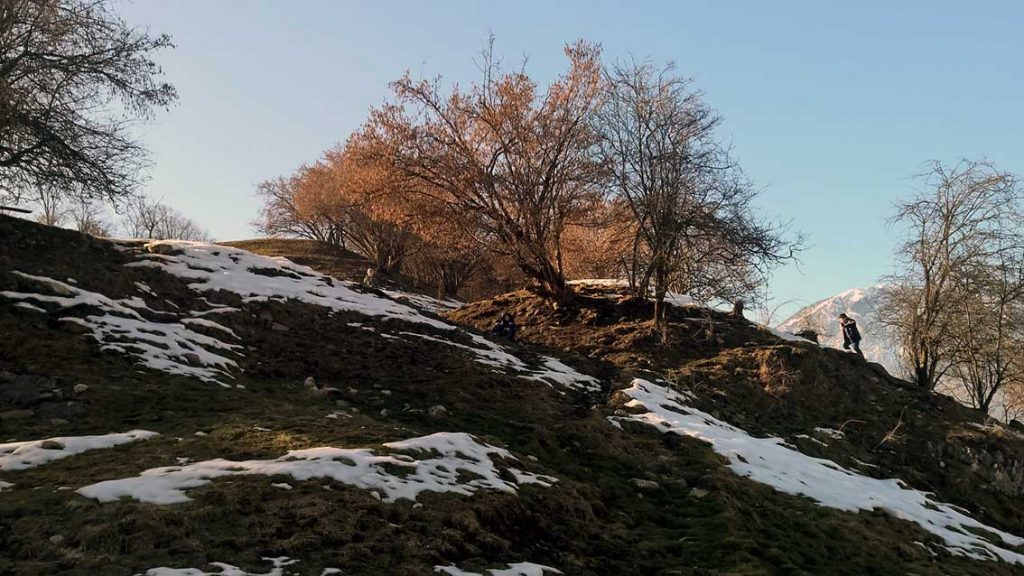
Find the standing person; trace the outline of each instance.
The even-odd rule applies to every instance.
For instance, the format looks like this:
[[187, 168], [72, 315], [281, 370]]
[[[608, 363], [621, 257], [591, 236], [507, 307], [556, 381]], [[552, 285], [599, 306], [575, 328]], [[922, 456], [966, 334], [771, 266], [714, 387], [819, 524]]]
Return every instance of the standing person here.
[[864, 358], [864, 355], [860, 347], [861, 335], [858, 329], [856, 321], [844, 313], [839, 315], [839, 320], [844, 340], [843, 346], [844, 350], [848, 350], [852, 347], [853, 351]]

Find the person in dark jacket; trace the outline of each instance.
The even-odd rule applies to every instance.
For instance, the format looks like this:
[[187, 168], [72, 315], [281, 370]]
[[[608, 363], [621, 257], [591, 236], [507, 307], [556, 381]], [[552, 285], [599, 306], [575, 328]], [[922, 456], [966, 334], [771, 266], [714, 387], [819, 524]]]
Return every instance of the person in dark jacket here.
[[844, 340], [843, 347], [846, 351], [852, 347], [854, 352], [863, 357], [864, 355], [860, 347], [861, 336], [855, 320], [843, 313], [839, 315], [839, 320]]
[[493, 332], [498, 336], [506, 338], [514, 343], [517, 330], [517, 326], [512, 315], [509, 313], [505, 313], [499, 322], [494, 327]]

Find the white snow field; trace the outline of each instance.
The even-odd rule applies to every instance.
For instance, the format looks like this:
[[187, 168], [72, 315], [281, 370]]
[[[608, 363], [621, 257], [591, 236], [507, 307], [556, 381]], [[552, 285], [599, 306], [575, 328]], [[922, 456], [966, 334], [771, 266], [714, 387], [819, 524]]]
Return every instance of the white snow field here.
[[[235, 461], [218, 459], [146, 470], [136, 477], [100, 482], [78, 489], [79, 494], [105, 503], [125, 497], [154, 504], [175, 504], [189, 501], [186, 490], [206, 485], [216, 478], [238, 475], [288, 475], [300, 481], [315, 478], [324, 478], [376, 492], [383, 500], [391, 502], [401, 499], [415, 500], [421, 492], [447, 492], [470, 496], [479, 489], [516, 493], [521, 484], [535, 484], [546, 487], [557, 481], [554, 477], [535, 474], [502, 465], [515, 478], [514, 482], [501, 479], [501, 471], [492, 457], [513, 461], [517, 460], [509, 451], [477, 441], [475, 437], [464, 433], [436, 433], [426, 436], [384, 444], [389, 453], [377, 453], [370, 449], [352, 449], [324, 447], [290, 451], [282, 457], [270, 460]], [[388, 471], [387, 466], [404, 469], [405, 473], [400, 475]], [[470, 479], [460, 479], [460, 472], [468, 472]]]
[[[559, 570], [546, 566], [528, 562], [520, 562], [506, 565], [509, 567], [502, 569], [489, 569], [485, 572], [493, 576], [543, 576], [546, 574], [563, 574]], [[487, 576], [481, 573], [465, 571], [453, 565], [451, 566], [435, 566], [435, 572], [446, 574], [449, 576]]]
[[[265, 573], [254, 573], [243, 570], [236, 566], [220, 562], [211, 562], [209, 565], [217, 569], [217, 572], [209, 572], [194, 568], [175, 568], [161, 567], [149, 569], [144, 573], [135, 576], [284, 576], [286, 568], [300, 561], [284, 557], [270, 558], [265, 556], [263, 560], [271, 563], [272, 569]], [[340, 571], [335, 572], [336, 569], [325, 569], [321, 576], [340, 573]]]
[[155, 432], [143, 430], [132, 430], [128, 432], [102, 435], [57, 437], [40, 440], [4, 443], [0, 445], [0, 471], [19, 471], [39, 466], [49, 462], [62, 459], [91, 450], [102, 449], [147, 439], [159, 435]]
[[245, 301], [294, 300], [339, 311], [350, 311], [372, 316], [397, 319], [424, 324], [443, 330], [452, 330], [453, 326], [431, 317], [412, 307], [370, 292], [361, 292], [353, 289], [354, 283], [332, 279], [309, 268], [295, 264], [285, 259], [258, 255], [241, 249], [204, 243], [177, 241], [154, 241], [146, 244], [147, 249], [163, 252], [162, 254], [151, 252], [144, 253], [141, 260], [126, 265], [132, 267], [155, 267], [175, 276], [189, 281], [189, 288], [200, 293], [214, 293], [221, 290], [236, 294]]
[[[715, 451], [728, 459], [730, 468], [737, 474], [768, 485], [784, 493], [809, 497], [823, 506], [851, 512], [881, 509], [901, 519], [913, 522], [943, 540], [949, 553], [980, 560], [997, 560], [1024, 565], [1024, 555], [1004, 546], [1024, 546], [1024, 538], [990, 527], [970, 517], [962, 509], [933, 499], [931, 494], [907, 488], [897, 479], [875, 479], [844, 468], [829, 460], [808, 456], [788, 446], [779, 438], [756, 438], [738, 428], [687, 405], [687, 395], [642, 379], [635, 379], [623, 393], [630, 398], [626, 406], [646, 409], [643, 413], [611, 417], [613, 423], [630, 420], [647, 424], [661, 431], [700, 439], [710, 444]], [[977, 534], [971, 530], [984, 532], [1001, 540]]]
[[[245, 301], [294, 300], [336, 311], [347, 311], [384, 319], [393, 319], [424, 325], [447, 334], [466, 334], [472, 346], [441, 337], [406, 331], [390, 334], [370, 327], [366, 329], [388, 339], [400, 339], [401, 335], [434, 341], [471, 352], [482, 364], [532, 380], [584, 390], [600, 390], [599, 380], [579, 372], [552, 357], [540, 357], [541, 366], [535, 369], [501, 345], [433, 317], [412, 306], [373, 293], [357, 291], [354, 283], [336, 280], [285, 259], [262, 256], [235, 248], [195, 242], [155, 241], [145, 245], [164, 253], [147, 252], [126, 267], [155, 267], [187, 281], [190, 289], [211, 297], [221, 290], [240, 296]], [[83, 317], [65, 317], [61, 320], [78, 323], [87, 329], [104, 350], [114, 350], [134, 357], [148, 368], [222, 384], [239, 368], [233, 356], [242, 356], [244, 350], [237, 333], [205, 316], [240, 312], [238, 308], [212, 302], [204, 297], [209, 310], [183, 311], [178, 315], [150, 310], [141, 296], [117, 300], [49, 278], [13, 272], [44, 287], [44, 293], [4, 291], [0, 295], [38, 313], [85, 304], [100, 311]], [[428, 309], [451, 309], [462, 304], [391, 290], [392, 295]], [[212, 328], [231, 343], [196, 332], [193, 327]], [[136, 286], [143, 296], [154, 297], [152, 287], [137, 281]], [[140, 311], [162, 318], [154, 321], [143, 316]]]
[[[295, 300], [337, 311], [348, 311], [370, 316], [422, 324], [447, 333], [463, 332], [460, 328], [425, 314], [416, 308], [371, 292], [359, 292], [352, 282], [340, 281], [284, 259], [258, 255], [240, 249], [202, 243], [158, 241], [146, 245], [151, 248], [157, 245], [166, 246], [158, 250], [166, 254], [145, 253], [142, 260], [127, 265], [153, 267], [190, 281], [188, 287], [198, 292], [211, 293], [222, 290], [236, 294], [246, 301]], [[438, 337], [405, 331], [396, 334], [434, 341], [469, 351], [483, 364], [522, 374], [525, 378], [577, 388], [595, 390], [600, 388], [597, 379], [584, 375], [555, 359], [542, 356], [543, 367], [534, 370], [523, 360], [510, 353], [503, 347], [481, 336], [467, 333], [475, 347]], [[462, 305], [454, 301], [441, 301], [424, 296], [392, 291], [391, 295], [404, 299], [428, 309], [450, 309]], [[395, 337], [380, 331], [382, 337]]]
[[407, 301], [416, 307], [430, 312], [436, 314], [440, 314], [444, 312], [456, 310], [464, 306], [463, 302], [451, 299], [439, 299], [416, 293], [397, 290], [385, 289], [381, 292], [398, 301]]
[[[98, 310], [83, 317], [63, 317], [63, 321], [76, 323], [84, 327], [100, 345], [101, 350], [112, 350], [134, 357], [145, 367], [170, 373], [194, 377], [205, 381], [221, 383], [221, 378], [230, 377], [229, 369], [237, 369], [237, 363], [229, 356], [240, 354], [241, 346], [222, 341], [191, 330], [185, 321], [169, 321], [151, 320], [142, 316], [139, 311], [148, 309], [140, 297], [117, 300], [54, 279], [26, 274], [14, 270], [15, 275], [31, 281], [58, 295], [41, 293], [2, 291], [0, 297], [25, 303], [32, 302], [40, 312], [46, 312], [42, 307], [64, 309], [82, 305]], [[228, 328], [217, 325], [223, 332], [232, 333]], [[213, 325], [212, 321], [206, 320], [204, 325]]]

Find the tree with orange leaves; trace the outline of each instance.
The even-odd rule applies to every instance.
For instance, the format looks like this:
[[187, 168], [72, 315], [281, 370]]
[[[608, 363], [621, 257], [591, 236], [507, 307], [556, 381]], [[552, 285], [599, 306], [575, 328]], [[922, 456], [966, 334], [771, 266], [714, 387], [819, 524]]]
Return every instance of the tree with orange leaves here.
[[373, 111], [364, 133], [380, 156], [392, 159], [398, 172], [415, 184], [418, 190], [479, 224], [483, 234], [496, 240], [495, 248], [510, 257], [527, 276], [538, 282], [542, 293], [562, 302], [572, 295], [565, 278], [561, 240], [568, 221], [599, 195], [600, 166], [592, 152], [596, 137], [587, 119], [599, 106], [602, 97], [600, 47], [580, 41], [565, 47], [570, 69], [540, 93], [535, 82], [523, 72], [504, 72], [490, 46], [484, 51], [483, 80], [462, 91], [457, 87], [444, 94], [439, 81], [415, 81], [408, 75], [392, 84], [396, 102]]
[[591, 278], [633, 278], [629, 270], [638, 257], [632, 253], [635, 246], [634, 238], [637, 234], [637, 227], [632, 214], [627, 205], [619, 201], [611, 200], [595, 202], [588, 213], [566, 226], [563, 239], [563, 247], [567, 277], [576, 279]]

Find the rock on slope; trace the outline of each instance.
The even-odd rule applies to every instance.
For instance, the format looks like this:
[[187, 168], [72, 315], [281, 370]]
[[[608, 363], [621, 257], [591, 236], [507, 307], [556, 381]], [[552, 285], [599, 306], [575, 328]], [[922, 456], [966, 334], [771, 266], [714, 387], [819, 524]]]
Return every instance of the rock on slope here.
[[[651, 330], [649, 305], [606, 293], [581, 295], [573, 305], [555, 310], [527, 292], [469, 305], [442, 318], [403, 295], [366, 290], [283, 259], [262, 257], [233, 247], [171, 242], [109, 242], [0, 217], [0, 574], [198, 574], [456, 574], [1020, 574], [1024, 518], [1019, 503], [1024, 483], [1024, 441], [1014, 429], [985, 427], [981, 416], [940, 397], [923, 394], [850, 355], [776, 337], [737, 318], [694, 307], [669, 309], [670, 343], [660, 344]], [[525, 344], [496, 343], [483, 332], [506, 309], [518, 314]]]
[[838, 326], [837, 316], [844, 312], [856, 320], [863, 337], [862, 348], [868, 360], [882, 364], [891, 374], [898, 375], [902, 374], [898, 359], [899, 348], [892, 335], [887, 333], [877, 320], [876, 313], [885, 285], [876, 285], [867, 287], [850, 289], [802, 308], [789, 318], [776, 326], [780, 330], [793, 333], [809, 328], [819, 333], [821, 343], [841, 350], [843, 338]]

